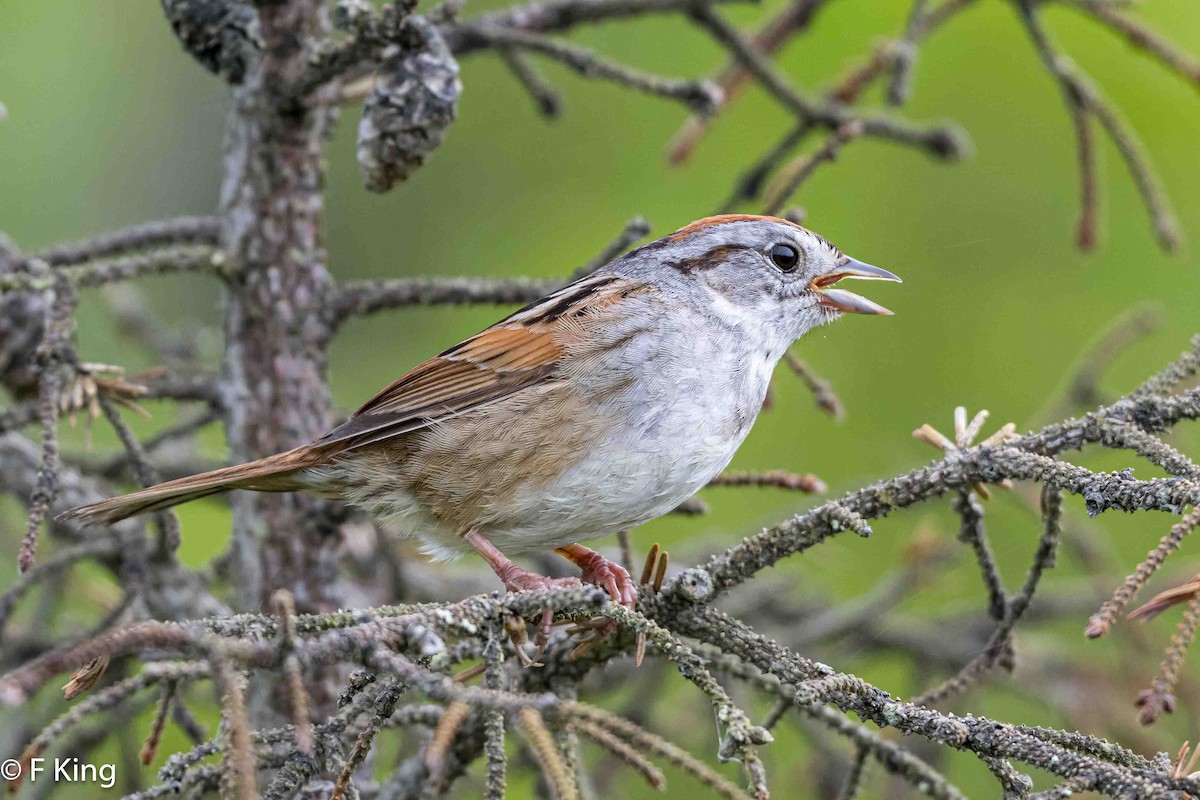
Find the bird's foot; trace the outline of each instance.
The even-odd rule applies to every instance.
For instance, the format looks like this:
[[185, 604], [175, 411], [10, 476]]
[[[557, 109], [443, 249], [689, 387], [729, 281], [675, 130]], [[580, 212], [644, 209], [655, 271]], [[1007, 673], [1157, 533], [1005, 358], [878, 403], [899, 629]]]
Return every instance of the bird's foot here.
[[[582, 581], [603, 588], [616, 603], [631, 609], [636, 608], [637, 586], [627, 571], [620, 565], [607, 559], [589, 548], [577, 544], [555, 549], [560, 554], [580, 567], [582, 571]], [[617, 623], [610, 619], [577, 621], [574, 632], [589, 634], [574, 648], [569, 657], [573, 659], [579, 657], [597, 642], [616, 631]]]
[[[656, 594], [661, 590], [665, 577], [669, 561], [668, 553], [656, 543], [649, 550], [639, 583], [648, 593]], [[576, 633], [590, 632], [592, 635], [582, 641], [570, 654], [571, 659], [579, 657], [598, 641], [606, 633], [616, 627], [612, 620], [576, 621]], [[640, 666], [645, 654], [647, 639], [646, 630], [638, 630], [635, 637], [635, 649], [634, 658], [635, 666]], [[625, 574], [625, 580], [629, 579], [628, 573], [612, 562], [604, 562], [611, 567], [615, 567]], [[636, 588], [632, 588], [633, 600], [636, 603]], [[589, 577], [585, 568], [585, 581]]]
[[557, 588], [575, 588], [582, 585], [580, 579], [571, 577], [557, 578], [551, 578], [527, 571], [512, 563], [511, 568], [497, 573], [503, 582], [508, 592], [515, 593]]
[[[572, 588], [582, 586], [578, 578], [552, 578], [527, 571], [509, 559], [485, 537], [476, 531], [470, 531], [463, 537], [487, 562], [501, 580], [508, 592], [513, 593], [559, 588]], [[527, 667], [538, 666], [547, 646], [554, 613], [552, 609], [545, 609], [539, 621], [534, 643], [538, 649], [532, 659], [525, 652], [523, 648], [528, 642], [524, 621], [518, 619], [507, 628], [519, 660]]]
[[581, 581], [603, 588], [614, 601], [630, 609], [635, 608], [637, 599], [637, 586], [624, 567], [581, 545], [576, 544], [556, 549], [557, 553], [567, 558], [582, 569]]
[[[582, 585], [580, 580], [572, 577], [560, 578], [551, 578], [527, 571], [510, 562], [506, 569], [496, 571], [509, 593], [514, 593], [559, 588], [574, 588]], [[523, 647], [528, 641], [523, 620], [519, 626], [510, 627], [509, 633], [516, 653], [523, 666], [528, 667], [541, 666], [541, 659], [545, 652], [553, 622], [554, 611], [548, 608], [543, 610], [534, 640], [536, 652], [532, 658], [527, 655]]]

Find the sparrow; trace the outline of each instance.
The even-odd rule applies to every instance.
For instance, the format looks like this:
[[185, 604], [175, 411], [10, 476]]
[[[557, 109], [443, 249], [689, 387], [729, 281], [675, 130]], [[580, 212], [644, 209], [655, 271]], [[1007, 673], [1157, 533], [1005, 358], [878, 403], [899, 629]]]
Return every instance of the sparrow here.
[[553, 579], [522, 569], [509, 555], [551, 549], [580, 567], [582, 581], [600, 586], [617, 602], [633, 608], [638, 592], [626, 569], [579, 543], [645, 523], [676, 508], [727, 467], [761, 410], [774, 368], [789, 347], [807, 332], [846, 313], [888, 315], [890, 310], [834, 285], [847, 278], [900, 281], [892, 272], [850, 258], [821, 236], [781, 218], [749, 215], [724, 215], [702, 219], [641, 247], [523, 308], [408, 371], [361, 406], [347, 421], [310, 443], [265, 458], [167, 482], [63, 513], [60, 518], [105, 525], [232, 489], [272, 492], [307, 490], [362, 507], [388, 531], [417, 540], [422, 551], [435, 559], [451, 559], [471, 551], [479, 553], [511, 592], [580, 583], [575, 579]]

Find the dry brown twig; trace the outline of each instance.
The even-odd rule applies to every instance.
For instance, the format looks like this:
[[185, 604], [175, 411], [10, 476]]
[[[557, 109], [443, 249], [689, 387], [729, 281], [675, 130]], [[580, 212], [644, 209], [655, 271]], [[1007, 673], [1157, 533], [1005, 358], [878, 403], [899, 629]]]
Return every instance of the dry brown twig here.
[[1079, 146], [1081, 171], [1082, 207], [1077, 236], [1081, 249], [1089, 249], [1094, 242], [1095, 216], [1095, 163], [1089, 121], [1093, 119], [1102, 127], [1118, 150], [1140, 193], [1160, 245], [1166, 252], [1174, 251], [1179, 245], [1181, 236], [1177, 219], [1144, 147], [1134, 131], [1088, 77], [1075, 67], [1072, 61], [1056, 51], [1042, 25], [1038, 10], [1033, 0], [1021, 0], [1016, 5], [1027, 32], [1044, 66], [1059, 83], [1072, 114]]

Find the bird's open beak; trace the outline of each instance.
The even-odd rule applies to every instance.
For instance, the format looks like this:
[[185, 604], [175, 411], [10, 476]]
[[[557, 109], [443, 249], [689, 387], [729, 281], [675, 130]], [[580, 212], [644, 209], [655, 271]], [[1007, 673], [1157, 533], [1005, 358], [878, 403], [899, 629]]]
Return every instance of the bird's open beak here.
[[813, 280], [809, 287], [818, 294], [820, 305], [848, 313], [879, 315], [893, 315], [892, 311], [861, 296], [845, 290], [830, 287], [844, 279], [851, 278], [902, 282], [898, 276], [886, 270], [847, 257], [828, 273]]

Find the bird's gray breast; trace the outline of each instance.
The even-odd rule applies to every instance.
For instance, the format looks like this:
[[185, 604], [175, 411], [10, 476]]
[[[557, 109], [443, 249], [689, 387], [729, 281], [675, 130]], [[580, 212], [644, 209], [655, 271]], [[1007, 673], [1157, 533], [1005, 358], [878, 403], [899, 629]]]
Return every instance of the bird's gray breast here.
[[678, 307], [671, 314], [647, 313], [610, 321], [592, 340], [601, 346], [579, 362], [584, 365], [575, 376], [592, 399], [592, 412], [612, 420], [604, 439], [549, 492], [577, 498], [574, 519], [599, 534], [646, 521], [669, 511], [700, 489], [727, 465], [752, 426], [763, 401], [771, 373], [767, 349]]

